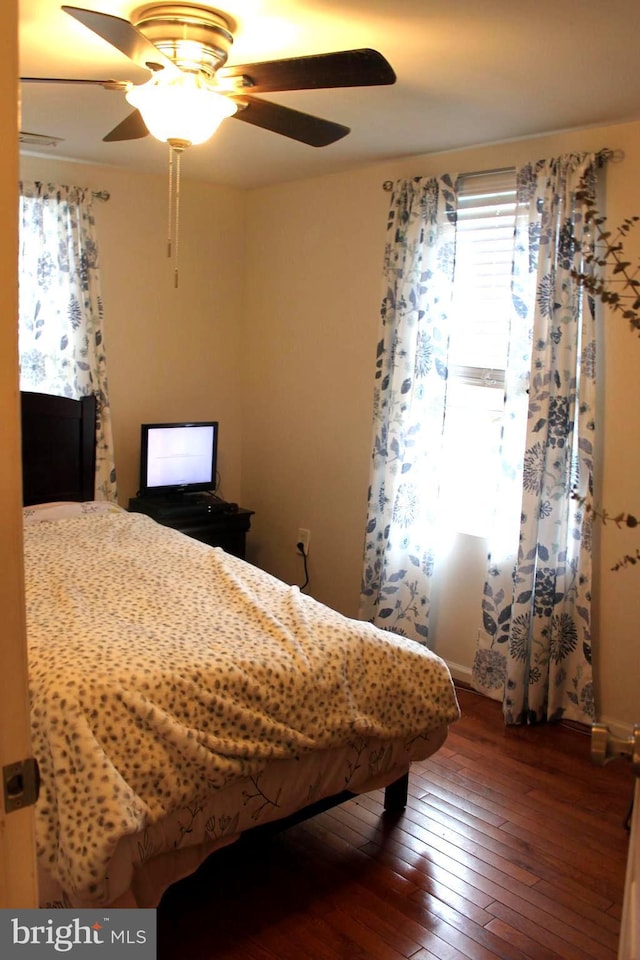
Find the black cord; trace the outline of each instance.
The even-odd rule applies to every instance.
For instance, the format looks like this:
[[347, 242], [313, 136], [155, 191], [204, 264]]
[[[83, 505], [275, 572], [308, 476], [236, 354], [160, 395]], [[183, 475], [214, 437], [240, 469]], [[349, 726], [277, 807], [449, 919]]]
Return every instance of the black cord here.
[[309, 578], [307, 560], [307, 554], [304, 548], [304, 544], [300, 540], [296, 545], [299, 552], [302, 555], [304, 563], [305, 578], [304, 582], [300, 588], [301, 591], [304, 591], [307, 586], [309, 582]]

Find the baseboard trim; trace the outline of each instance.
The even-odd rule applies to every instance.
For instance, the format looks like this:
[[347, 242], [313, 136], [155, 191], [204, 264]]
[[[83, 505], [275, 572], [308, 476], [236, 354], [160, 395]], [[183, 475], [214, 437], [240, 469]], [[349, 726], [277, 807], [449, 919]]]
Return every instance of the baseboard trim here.
[[472, 672], [471, 668], [451, 661], [446, 661], [448, 667], [454, 682], [459, 683], [467, 687], [472, 688]]
[[622, 722], [613, 718], [605, 716], [603, 716], [597, 721], [608, 727], [611, 734], [617, 737], [626, 738], [624, 739], [632, 738], [634, 733], [634, 724]]

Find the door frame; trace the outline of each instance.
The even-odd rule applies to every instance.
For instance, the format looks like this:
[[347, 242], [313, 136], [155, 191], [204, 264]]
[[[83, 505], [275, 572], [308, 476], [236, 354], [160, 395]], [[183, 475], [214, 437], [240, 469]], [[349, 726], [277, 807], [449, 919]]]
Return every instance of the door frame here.
[[[0, 643], [0, 768], [31, 756], [24, 594], [22, 524], [22, 492], [17, 321], [18, 311], [18, 191], [19, 169], [18, 135], [18, 0], [3, 0], [3, 28], [0, 32], [0, 128], [3, 133], [3, 175], [0, 179], [0, 364], [0, 569], [0, 613], [2, 620]], [[33, 806], [6, 815], [4, 807], [4, 791], [0, 785], [0, 908], [33, 907], [38, 905]]]

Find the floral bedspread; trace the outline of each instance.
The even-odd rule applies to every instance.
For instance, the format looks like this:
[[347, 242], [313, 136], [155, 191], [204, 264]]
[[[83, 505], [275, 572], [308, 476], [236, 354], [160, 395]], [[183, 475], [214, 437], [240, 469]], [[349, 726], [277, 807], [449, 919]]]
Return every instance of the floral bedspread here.
[[38, 852], [44, 867], [65, 889], [85, 900], [100, 899], [110, 858], [120, 838], [139, 832], [178, 808], [183, 808], [241, 777], [258, 775], [272, 759], [288, 759], [346, 744], [354, 735], [386, 739], [421, 736], [458, 718], [458, 708], [447, 666], [424, 647], [360, 621], [350, 620], [247, 563], [159, 525], [141, 514], [95, 514], [25, 525], [25, 568], [33, 747], [43, 778], [36, 814]]

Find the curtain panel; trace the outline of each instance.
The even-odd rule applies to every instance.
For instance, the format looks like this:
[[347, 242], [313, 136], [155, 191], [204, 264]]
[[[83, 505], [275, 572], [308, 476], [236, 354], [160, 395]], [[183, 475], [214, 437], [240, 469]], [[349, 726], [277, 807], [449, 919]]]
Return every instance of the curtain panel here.
[[100, 287], [98, 252], [91, 191], [76, 187], [23, 181], [20, 185], [19, 319], [20, 389], [76, 398], [92, 393], [97, 396], [96, 498], [115, 500], [117, 495], [105, 353], [103, 305]]
[[445, 411], [449, 333], [448, 328], [455, 256], [456, 206], [456, 176], [446, 175], [436, 178], [416, 178], [396, 182], [391, 198], [384, 263], [384, 292], [381, 309], [381, 337], [378, 341], [374, 391], [374, 429], [360, 617], [421, 642], [427, 641], [431, 575], [433, 570], [439, 482], [438, 465]]
[[[509, 724], [565, 718], [590, 723], [595, 715], [591, 660], [591, 564], [595, 413], [596, 333], [593, 301], [571, 275], [571, 269], [586, 271], [584, 256], [592, 244], [584, 222], [585, 202], [576, 200], [576, 190], [585, 186], [595, 191], [597, 156], [569, 155], [524, 166], [518, 173], [518, 205], [513, 274], [514, 329], [505, 398], [506, 412], [502, 451], [501, 506], [496, 517], [483, 600], [483, 627], [473, 667], [475, 688], [502, 700], [505, 720]], [[518, 505], [521, 512], [520, 533], [509, 540], [509, 526], [501, 524], [503, 504]], [[522, 440], [512, 426], [518, 419], [517, 410], [526, 397], [525, 433]]]

